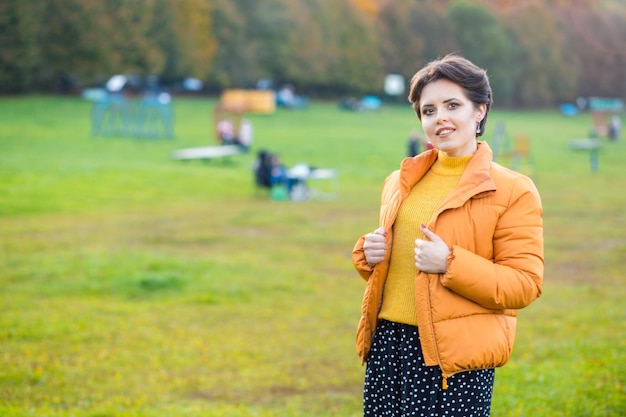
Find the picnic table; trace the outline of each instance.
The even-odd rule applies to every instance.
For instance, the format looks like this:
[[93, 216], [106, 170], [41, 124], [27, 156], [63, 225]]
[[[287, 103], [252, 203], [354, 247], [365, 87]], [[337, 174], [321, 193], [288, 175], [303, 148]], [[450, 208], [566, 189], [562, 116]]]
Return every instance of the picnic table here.
[[[289, 180], [293, 181], [296, 185], [292, 191], [292, 200], [301, 201], [311, 198], [322, 199], [334, 199], [338, 194], [338, 174], [335, 169], [323, 168], [311, 168], [306, 164], [300, 163], [295, 165], [287, 171], [287, 176]], [[299, 185], [305, 185], [302, 189], [296, 187]], [[327, 183], [327, 186], [323, 186], [323, 182]]]
[[324, 199], [334, 199], [338, 194], [338, 174], [335, 169], [323, 168], [318, 168], [311, 171], [307, 179], [310, 185], [314, 182], [325, 181], [329, 182], [329, 186], [325, 187], [321, 186], [317, 187], [313, 186], [311, 189], [313, 193], [313, 197]]
[[584, 151], [589, 152], [590, 163], [590, 167], [592, 172], [597, 172], [599, 167], [599, 150], [602, 146], [602, 142], [596, 138], [583, 138], [579, 139], [574, 139], [570, 140], [570, 149], [578, 151]]

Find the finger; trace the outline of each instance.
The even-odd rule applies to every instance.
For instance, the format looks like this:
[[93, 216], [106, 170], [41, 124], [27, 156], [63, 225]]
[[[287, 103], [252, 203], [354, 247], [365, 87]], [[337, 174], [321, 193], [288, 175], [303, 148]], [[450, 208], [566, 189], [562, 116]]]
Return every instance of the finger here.
[[383, 227], [379, 227], [373, 232], [376, 234], [384, 236], [386, 235], [386, 232], [384, 228]]
[[422, 255], [421, 251], [417, 248], [416, 247], [414, 256], [415, 266], [419, 269], [423, 268], [422, 267]]
[[366, 257], [367, 261], [370, 263], [377, 263], [383, 260], [384, 258], [384, 252], [380, 253], [368, 253]]
[[429, 229], [424, 225], [422, 223], [421, 228], [421, 229], [425, 237], [426, 237], [431, 241], [441, 241], [441, 238]]
[[368, 239], [364, 242], [364, 246], [363, 246], [365, 249], [370, 248], [379, 248], [381, 249], [386, 247], [386, 242], [383, 240], [374, 239], [372, 238], [373, 239]]

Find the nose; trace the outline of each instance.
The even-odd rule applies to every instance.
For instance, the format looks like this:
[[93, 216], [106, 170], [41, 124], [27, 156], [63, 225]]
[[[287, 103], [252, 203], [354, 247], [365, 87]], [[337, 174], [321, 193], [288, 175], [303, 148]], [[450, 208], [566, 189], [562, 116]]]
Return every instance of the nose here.
[[446, 109], [439, 109], [437, 112], [437, 118], [436, 120], [438, 124], [445, 122], [448, 120], [447, 114], [445, 110]]

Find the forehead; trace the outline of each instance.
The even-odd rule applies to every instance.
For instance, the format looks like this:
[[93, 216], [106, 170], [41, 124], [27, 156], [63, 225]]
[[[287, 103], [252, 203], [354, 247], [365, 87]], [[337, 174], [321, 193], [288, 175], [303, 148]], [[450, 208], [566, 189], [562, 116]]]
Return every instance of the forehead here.
[[421, 96], [420, 105], [431, 105], [452, 99], [463, 100], [468, 100], [468, 99], [464, 90], [460, 85], [447, 79], [440, 79], [435, 81], [431, 82], [424, 86]]

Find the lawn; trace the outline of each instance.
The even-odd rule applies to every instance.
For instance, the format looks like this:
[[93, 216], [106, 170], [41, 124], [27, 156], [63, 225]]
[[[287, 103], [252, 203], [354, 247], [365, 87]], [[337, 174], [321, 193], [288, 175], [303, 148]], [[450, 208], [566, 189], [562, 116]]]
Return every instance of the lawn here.
[[[408, 133], [418, 123], [409, 106], [386, 106], [378, 112], [344, 112], [334, 103], [314, 102], [302, 111], [279, 110], [273, 115], [248, 115], [255, 132], [252, 152], [220, 161], [174, 161], [169, 156], [175, 149], [215, 144], [212, 128], [213, 100], [202, 98], [174, 98], [175, 137], [171, 139], [90, 136], [90, 103], [75, 97], [0, 97], [0, 416], [163, 417], [183, 416], [266, 417], [360, 416], [363, 369], [355, 352], [354, 339], [364, 284], [353, 269], [349, 255], [358, 236], [376, 228], [380, 183], [405, 155]], [[546, 252], [544, 296], [520, 313], [517, 342], [511, 362], [497, 371], [492, 416], [626, 416], [626, 282], [624, 262], [626, 255], [626, 137], [602, 145], [598, 172], [591, 172], [587, 152], [569, 150], [569, 140], [586, 136], [592, 121], [587, 113], [569, 119], [555, 111], [514, 112], [495, 109], [489, 116], [485, 139], [491, 141], [496, 122], [503, 122], [509, 140], [522, 133], [531, 138], [533, 161], [523, 160], [519, 169], [533, 177], [543, 197]], [[340, 190], [337, 199], [300, 202], [269, 201], [266, 193], [255, 188], [251, 167], [260, 148], [279, 153], [286, 165], [302, 162], [338, 170]]]

